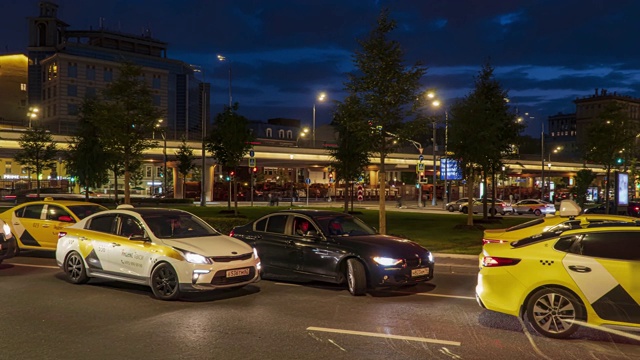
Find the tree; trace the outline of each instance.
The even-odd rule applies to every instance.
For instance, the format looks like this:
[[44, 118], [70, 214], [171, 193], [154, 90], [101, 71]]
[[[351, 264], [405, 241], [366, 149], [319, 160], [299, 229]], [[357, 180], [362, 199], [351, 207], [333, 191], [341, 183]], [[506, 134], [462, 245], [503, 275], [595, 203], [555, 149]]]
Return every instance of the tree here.
[[612, 182], [611, 174], [613, 169], [618, 169], [624, 166], [625, 160], [631, 157], [630, 153], [634, 147], [634, 141], [638, 132], [636, 123], [631, 120], [628, 113], [623, 105], [615, 102], [609, 102], [592, 122], [587, 126], [585, 142], [581, 144], [585, 160], [594, 162], [603, 166], [606, 172], [604, 193], [605, 195], [605, 211], [609, 214], [609, 189]]
[[19, 143], [20, 149], [14, 157], [15, 161], [24, 166], [29, 171], [36, 174], [36, 193], [39, 198], [40, 195], [40, 175], [43, 170], [55, 168], [56, 162], [56, 158], [58, 151], [56, 144], [53, 140], [53, 136], [43, 128], [35, 127], [27, 130], [20, 138]]
[[587, 200], [587, 192], [589, 187], [596, 178], [595, 173], [591, 170], [587, 169], [583, 169], [577, 172], [575, 180], [575, 185], [571, 191], [572, 195], [576, 196], [576, 201], [581, 208], [584, 209], [584, 205]]
[[367, 120], [374, 131], [367, 139], [372, 147], [372, 152], [378, 154], [380, 158], [379, 183], [380, 192], [379, 230], [382, 234], [386, 234], [385, 190], [386, 184], [386, 174], [385, 159], [397, 146], [396, 137], [388, 135], [392, 133], [403, 138], [408, 138], [409, 127], [406, 121], [416, 115], [418, 110], [420, 81], [426, 70], [417, 64], [407, 68], [403, 63], [403, 51], [398, 42], [387, 38], [388, 34], [396, 28], [396, 23], [388, 18], [389, 9], [383, 9], [378, 17], [377, 25], [364, 40], [358, 41], [362, 49], [356, 52], [353, 57], [355, 66], [357, 70], [349, 75], [349, 79], [345, 86], [350, 95], [358, 98], [363, 112], [362, 117]]
[[[337, 134], [337, 147], [328, 149], [333, 159], [332, 166], [336, 171], [336, 183], [340, 181], [345, 181], [345, 191], [348, 184], [356, 181], [361, 175], [363, 170], [370, 162], [370, 147], [367, 141], [360, 140], [367, 137], [370, 132], [370, 128], [366, 120], [363, 116], [360, 103], [358, 98], [354, 96], [348, 96], [344, 103], [339, 103], [332, 124]], [[344, 211], [348, 212], [349, 196], [344, 196]], [[350, 193], [353, 195], [353, 188]]]
[[78, 129], [74, 137], [71, 139], [69, 147], [65, 154], [64, 160], [67, 172], [72, 177], [77, 178], [79, 186], [85, 190], [85, 200], [89, 201], [89, 188], [97, 188], [108, 182], [108, 173], [109, 167], [107, 159], [109, 158], [101, 142], [101, 136], [98, 127], [88, 120], [94, 115], [98, 105], [94, 98], [88, 98], [83, 103], [81, 107]]
[[[142, 67], [128, 63], [123, 63], [120, 68], [120, 72], [116, 80], [109, 84], [103, 92], [104, 99], [100, 102], [101, 109], [99, 115], [95, 117], [95, 125], [100, 127], [101, 138], [107, 151], [113, 154], [118, 154], [119, 164], [124, 172], [124, 203], [130, 203], [130, 181], [131, 173], [137, 169], [137, 165], [140, 161], [145, 150], [155, 147], [158, 143], [154, 140], [150, 140], [152, 132], [155, 128], [157, 120], [163, 116], [153, 103], [152, 93], [148, 85], [144, 80]], [[117, 170], [117, 166], [113, 164], [112, 168]]]
[[[207, 140], [206, 148], [221, 166], [232, 168], [237, 174], [237, 167], [244, 156], [248, 153], [251, 148], [251, 143], [255, 138], [249, 126], [249, 120], [245, 117], [238, 114], [239, 105], [236, 103], [231, 107], [225, 106], [225, 110], [217, 115], [214, 122], [213, 128]], [[234, 187], [234, 212], [237, 216], [237, 188], [236, 175], [232, 179]]]
[[[500, 170], [503, 164], [502, 159], [511, 156], [514, 150], [513, 144], [518, 143], [519, 136], [523, 129], [523, 125], [516, 121], [515, 114], [510, 111], [508, 104], [505, 100], [509, 96], [493, 76], [494, 68], [486, 62], [475, 79], [475, 88], [470, 94], [452, 106], [449, 119], [449, 129], [448, 150], [453, 152], [461, 162], [471, 198], [473, 192], [475, 176], [481, 175], [485, 179], [490, 174], [495, 181], [495, 173]], [[483, 213], [486, 218], [487, 212], [487, 201], [485, 196], [483, 203]], [[473, 226], [473, 213], [469, 212], [467, 224]], [[479, 128], [482, 135], [482, 141], [478, 137]], [[495, 191], [493, 191], [493, 196], [495, 200]]]
[[[189, 147], [184, 136], [181, 139], [181, 145], [175, 153], [176, 157], [178, 174], [179, 173], [183, 176], [182, 192], [184, 196], [185, 184], [187, 175], [197, 166], [194, 163], [195, 157], [193, 153], [193, 149]], [[205, 196], [202, 193], [201, 196]]]

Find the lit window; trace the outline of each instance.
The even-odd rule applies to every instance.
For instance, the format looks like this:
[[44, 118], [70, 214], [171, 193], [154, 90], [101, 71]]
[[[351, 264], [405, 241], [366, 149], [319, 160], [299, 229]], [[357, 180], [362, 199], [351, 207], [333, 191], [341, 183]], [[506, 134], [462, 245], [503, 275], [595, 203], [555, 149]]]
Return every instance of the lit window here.
[[27, 84], [23, 83], [21, 83], [20, 86], [20, 90], [22, 91], [26, 91], [27, 89]]
[[278, 132], [278, 135], [280, 139], [283, 139], [284, 137], [284, 130], [280, 129]]

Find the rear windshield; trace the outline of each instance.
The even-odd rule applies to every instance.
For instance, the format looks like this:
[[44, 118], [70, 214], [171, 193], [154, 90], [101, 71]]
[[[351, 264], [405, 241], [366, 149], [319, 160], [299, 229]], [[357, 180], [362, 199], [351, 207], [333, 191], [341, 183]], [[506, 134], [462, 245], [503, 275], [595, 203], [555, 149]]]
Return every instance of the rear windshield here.
[[88, 216], [101, 211], [107, 210], [107, 208], [100, 205], [92, 204], [88, 204], [86, 205], [76, 205], [68, 206], [69, 210], [73, 212], [77, 218], [81, 220]]
[[524, 229], [533, 226], [541, 224], [544, 222], [544, 219], [540, 218], [541, 219], [537, 219], [526, 222], [512, 227], [506, 229], [506, 233], [507, 232]]

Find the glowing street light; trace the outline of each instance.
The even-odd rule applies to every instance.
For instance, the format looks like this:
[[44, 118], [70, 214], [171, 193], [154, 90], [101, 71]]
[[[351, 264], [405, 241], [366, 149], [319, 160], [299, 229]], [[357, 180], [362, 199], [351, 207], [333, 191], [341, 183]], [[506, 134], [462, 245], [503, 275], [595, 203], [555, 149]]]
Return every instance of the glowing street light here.
[[[313, 111], [312, 130], [312, 146], [315, 147], [315, 141], [316, 137], [315, 133], [316, 123], [316, 104], [314, 101], [313, 107]], [[318, 95], [317, 102], [322, 102], [324, 101], [326, 97], [326, 93], [322, 92]]]
[[28, 112], [27, 115], [27, 116], [29, 120], [29, 124], [28, 126], [30, 130], [32, 127], [32, 121], [33, 119], [37, 119], [39, 111], [39, 108], [37, 107], [30, 107]]
[[[232, 90], [231, 92], [232, 86], [232, 77], [231, 62], [229, 62], [229, 68], [228, 72], [229, 74], [229, 78], [228, 82], [229, 82], [228, 86], [229, 98], [229, 108], [233, 107], [232, 106]], [[222, 62], [227, 61], [227, 59], [225, 56], [218, 54], [217, 59]]]

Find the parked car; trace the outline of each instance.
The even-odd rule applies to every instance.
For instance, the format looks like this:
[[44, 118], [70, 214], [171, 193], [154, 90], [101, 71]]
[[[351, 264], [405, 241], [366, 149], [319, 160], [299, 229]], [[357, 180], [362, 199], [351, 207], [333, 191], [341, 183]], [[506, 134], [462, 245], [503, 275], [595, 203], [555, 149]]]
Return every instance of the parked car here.
[[514, 213], [519, 215], [526, 214], [534, 214], [535, 216], [539, 216], [543, 214], [552, 214], [556, 212], [555, 204], [549, 202], [536, 199], [525, 199], [519, 201], [512, 205]]
[[[492, 207], [492, 199], [487, 199], [487, 210], [490, 215], [494, 216], [499, 213], [500, 215], [510, 214], [514, 211], [512, 207], [509, 203], [496, 198], [494, 207]], [[483, 203], [481, 199], [476, 199], [473, 203], [472, 210], [474, 214], [483, 212]], [[467, 214], [469, 209], [469, 202], [465, 203], [461, 203], [459, 211]]]
[[[627, 215], [635, 217], [640, 217], [640, 202], [635, 201], [631, 201], [626, 208], [627, 210]], [[605, 204], [599, 204], [585, 209], [583, 213], [594, 214], [605, 214], [606, 212]], [[616, 209], [613, 203], [609, 207], [609, 214], [616, 214]]]
[[160, 208], [135, 208], [130, 205], [121, 205], [116, 209], [96, 213], [61, 231], [56, 252], [56, 261], [70, 282], [77, 284], [85, 283], [91, 278], [103, 278], [150, 286], [155, 297], [162, 300], [177, 300], [185, 292], [241, 287], [260, 280], [260, 259], [255, 249], [241, 241], [219, 233], [203, 220], [186, 211]]
[[90, 215], [108, 209], [101, 205], [83, 201], [61, 200], [55, 200], [51, 198], [46, 198], [42, 200], [27, 202], [0, 213], [0, 219], [10, 225], [12, 232], [16, 239], [16, 252], [21, 249], [42, 250], [55, 250], [58, 240], [58, 234], [62, 229], [75, 223]]
[[476, 288], [476, 297], [480, 306], [489, 310], [520, 317], [531, 325], [538, 333], [551, 338], [565, 338], [571, 336], [584, 322], [590, 326], [606, 326], [635, 329], [640, 328], [640, 301], [637, 295], [638, 281], [636, 275], [640, 268], [640, 226], [630, 223], [625, 225], [592, 224], [587, 227], [525, 238], [508, 244], [490, 243], [483, 246], [482, 261]]
[[248, 224], [236, 227], [232, 230], [231, 235], [256, 248], [261, 257], [264, 278], [281, 279], [292, 281], [320, 281], [338, 284], [346, 284], [350, 293], [355, 296], [364, 295], [371, 288], [413, 285], [431, 280], [434, 273], [434, 260], [431, 252], [416, 243], [405, 238], [379, 234], [359, 219], [351, 215], [337, 212], [320, 210], [283, 210], [266, 215]]
[[449, 212], [459, 211], [460, 210], [460, 206], [462, 203], [466, 203], [470, 202], [468, 197], [464, 197], [457, 200], [453, 201], [452, 201], [446, 204], [445, 207]]

